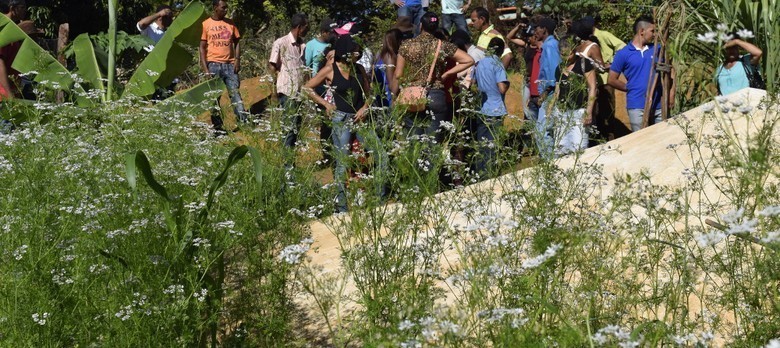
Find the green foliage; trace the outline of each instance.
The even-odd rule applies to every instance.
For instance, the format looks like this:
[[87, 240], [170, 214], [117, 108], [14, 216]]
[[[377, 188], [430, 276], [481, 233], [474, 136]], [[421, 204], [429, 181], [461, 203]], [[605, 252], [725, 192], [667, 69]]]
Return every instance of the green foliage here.
[[183, 45], [196, 47], [200, 42], [202, 28], [201, 23], [208, 16], [201, 2], [191, 2], [175, 19], [162, 38], [154, 47], [154, 48], [135, 70], [126, 87], [125, 92], [136, 96], [145, 97], [152, 95], [156, 89], [166, 87], [192, 63], [194, 57]]
[[[73, 54], [75, 58], [78, 74], [93, 88], [101, 91], [105, 89], [103, 81], [104, 77], [103, 70], [98, 62], [98, 55], [92, 43], [87, 34], [81, 34], [73, 41], [72, 46]], [[105, 52], [101, 52], [99, 56], [104, 57], [106, 56]], [[105, 60], [103, 66], [105, 68]]]
[[37, 82], [45, 82], [57, 89], [75, 93], [77, 101], [82, 105], [87, 105], [92, 103], [87, 99], [77, 94], [85, 92], [80, 85], [75, 84], [74, 77], [59, 62], [27, 35], [5, 15], [0, 15], [0, 48], [15, 42], [21, 42], [21, 46], [15, 59], [12, 63], [12, 67], [21, 73], [35, 72], [33, 79]]

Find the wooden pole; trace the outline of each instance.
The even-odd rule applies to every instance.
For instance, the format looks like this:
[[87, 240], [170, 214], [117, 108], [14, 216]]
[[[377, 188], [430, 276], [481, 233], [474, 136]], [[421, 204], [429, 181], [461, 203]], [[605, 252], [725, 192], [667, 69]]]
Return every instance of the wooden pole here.
[[[67, 66], [65, 57], [63, 53], [65, 47], [68, 43], [69, 37], [69, 23], [64, 23], [59, 26], [57, 46], [57, 56], [58, 60], [63, 66]], [[60, 103], [64, 102], [64, 91], [58, 91], [56, 97], [56, 102]]]

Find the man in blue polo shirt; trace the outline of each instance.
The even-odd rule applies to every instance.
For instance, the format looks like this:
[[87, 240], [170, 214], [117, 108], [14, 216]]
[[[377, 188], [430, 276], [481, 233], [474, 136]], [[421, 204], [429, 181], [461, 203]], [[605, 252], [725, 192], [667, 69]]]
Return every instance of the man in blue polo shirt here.
[[391, 4], [397, 6], [397, 17], [411, 17], [413, 24], [414, 36], [420, 35], [420, 22], [429, 5], [429, 0], [389, 0]]
[[[625, 47], [616, 53], [608, 77], [608, 84], [614, 88], [627, 93], [627, 109], [632, 131], [637, 131], [642, 128], [647, 90], [650, 79], [654, 77], [654, 65], [656, 61], [654, 54], [654, 45], [655, 27], [652, 17], [641, 16], [635, 22], [633, 27], [635, 35], [631, 42]], [[652, 101], [652, 110], [654, 117], [650, 119], [651, 124], [660, 123], [661, 117], [660, 88], [656, 88]], [[618, 79], [622, 73], [626, 77], [626, 83]]]

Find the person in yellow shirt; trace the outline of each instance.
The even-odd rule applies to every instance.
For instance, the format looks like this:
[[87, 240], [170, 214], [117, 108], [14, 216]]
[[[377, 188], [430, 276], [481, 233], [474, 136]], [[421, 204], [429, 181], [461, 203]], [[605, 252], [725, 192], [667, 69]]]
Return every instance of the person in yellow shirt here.
[[610, 32], [599, 29], [600, 19], [600, 15], [595, 18], [586, 15], [581, 21], [594, 27], [593, 34], [598, 40], [605, 70], [597, 75], [598, 79], [597, 113], [594, 119], [594, 124], [600, 134], [608, 139], [614, 137], [618, 137], [629, 133], [629, 130], [619, 131], [620, 122], [615, 119], [615, 103], [614, 88], [607, 84], [607, 80], [610, 66], [614, 57], [615, 53], [625, 47], [626, 43]]
[[506, 43], [504, 36], [491, 25], [489, 13], [487, 9], [483, 7], [476, 7], [471, 13], [470, 17], [471, 21], [470, 25], [480, 32], [480, 34], [476, 46], [483, 51], [487, 51], [490, 41], [495, 37], [500, 38], [505, 44], [505, 48], [500, 58], [505, 70], [512, 60], [512, 52]]

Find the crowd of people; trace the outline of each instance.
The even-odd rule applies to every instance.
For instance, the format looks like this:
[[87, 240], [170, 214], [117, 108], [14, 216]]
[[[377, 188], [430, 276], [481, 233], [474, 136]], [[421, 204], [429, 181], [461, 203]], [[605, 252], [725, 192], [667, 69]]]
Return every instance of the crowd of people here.
[[[397, 23], [382, 36], [382, 47], [375, 56], [362, 41], [360, 24], [353, 21], [340, 24], [328, 18], [322, 20], [314, 37], [305, 42], [310, 25], [307, 15], [298, 13], [291, 17], [290, 33], [274, 41], [268, 63], [275, 77], [276, 97], [284, 111], [284, 146], [289, 154], [287, 168], [292, 169], [302, 117], [301, 102], [313, 99], [323, 120], [320, 135], [323, 144], [323, 158], [333, 161], [334, 179], [338, 187], [336, 210], [347, 211], [346, 191], [348, 162], [356, 138], [373, 157], [376, 195], [383, 198], [388, 192], [389, 156], [380, 136], [387, 138], [387, 114], [400, 113], [401, 132], [389, 136], [421, 142], [425, 148], [420, 156], [432, 158], [443, 151], [435, 147], [446, 141], [447, 127], [456, 123], [464, 125], [473, 139], [469, 156], [458, 150], [452, 153], [457, 160], [466, 161], [473, 172], [483, 179], [495, 173], [498, 147], [496, 142], [508, 111], [504, 99], [511, 84], [506, 70], [518, 52], [525, 64], [523, 103], [524, 116], [533, 126], [533, 134], [540, 158], [551, 158], [582, 150], [589, 146], [589, 130], [614, 120], [614, 90], [625, 91], [631, 131], [641, 130], [645, 116], [645, 103], [650, 103], [651, 124], [661, 122], [661, 89], [653, 86], [658, 62], [664, 63], [655, 46], [655, 25], [651, 17], [638, 17], [633, 26], [634, 37], [627, 43], [599, 27], [598, 18], [586, 17], [566, 22], [566, 28], [558, 28], [558, 22], [550, 17], [538, 14], [521, 22], [505, 35], [492, 24], [488, 10], [483, 7], [472, 8], [469, 0], [442, 0], [441, 13], [427, 12], [428, 0], [389, 0], [397, 9]], [[224, 17], [226, 2], [215, 0], [213, 16], [205, 22], [201, 48], [201, 60], [204, 72], [222, 77], [228, 86], [239, 123], [248, 123], [248, 116], [237, 92], [238, 82], [235, 76], [239, 69], [239, 34], [234, 24]], [[726, 44], [727, 61], [717, 72], [721, 93], [730, 93], [746, 83], [739, 64], [757, 65], [761, 52], [757, 47], [736, 38]], [[469, 95], [476, 95], [480, 105], [472, 109], [465, 108]], [[737, 48], [748, 50], [748, 58], [742, 59]], [[221, 127], [221, 120], [215, 118], [214, 127]], [[474, 35], [468, 31], [467, 22], [473, 29]]]
[[[633, 36], [627, 43], [600, 28], [599, 18], [588, 17], [566, 22], [563, 28], [551, 17], [539, 15], [524, 18], [504, 36], [491, 21], [490, 13], [483, 7], [472, 8], [470, 0], [441, 0], [441, 13], [428, 12], [428, 0], [390, 0], [398, 15], [395, 25], [381, 36], [381, 49], [374, 55], [364, 41], [361, 23], [354, 21], [340, 23], [328, 18], [321, 20], [317, 32], [309, 39], [310, 20], [304, 13], [291, 16], [290, 32], [274, 41], [267, 62], [275, 80], [275, 98], [284, 110], [282, 144], [286, 150], [288, 171], [292, 173], [296, 145], [301, 130], [303, 101], [313, 100], [323, 120], [320, 131], [324, 158], [333, 162], [334, 176], [339, 188], [337, 211], [346, 211], [347, 160], [356, 138], [373, 158], [377, 195], [386, 196], [389, 171], [389, 157], [382, 138], [388, 139], [388, 125], [383, 124], [390, 114], [400, 114], [401, 132], [389, 135], [422, 143], [426, 148], [422, 156], [435, 156], [443, 151], [435, 147], [446, 141], [447, 128], [454, 124], [465, 125], [473, 141], [470, 152], [453, 151], [454, 159], [467, 162], [470, 169], [484, 179], [495, 173], [498, 147], [496, 141], [508, 112], [504, 99], [510, 86], [507, 69], [517, 57], [522, 57], [524, 117], [530, 124], [540, 158], [552, 158], [585, 149], [589, 143], [589, 131], [614, 121], [614, 90], [625, 91], [631, 132], [642, 128], [647, 103], [651, 103], [651, 123], [661, 122], [661, 89], [652, 86], [657, 63], [662, 62], [655, 46], [655, 25], [652, 18], [641, 16], [633, 24]], [[240, 33], [235, 23], [226, 17], [228, 3], [223, 0], [212, 0], [212, 13], [203, 23], [199, 50], [200, 68], [204, 74], [221, 78], [225, 82], [239, 126], [253, 121], [239, 94], [241, 59]], [[725, 43], [726, 58], [716, 75], [721, 93], [727, 94], [748, 86], [762, 53], [756, 46], [736, 37]], [[174, 20], [171, 7], [161, 6], [153, 14], [138, 21], [137, 30], [157, 43]], [[19, 90], [10, 82], [20, 75], [10, 67], [18, 44], [0, 48], [0, 100], [19, 96]], [[11, 0], [5, 15], [29, 32], [36, 30], [25, 21], [24, 0]], [[211, 120], [217, 132], [224, 132], [222, 118], [215, 112]], [[476, 108], [468, 106], [470, 94], [478, 100]]]

